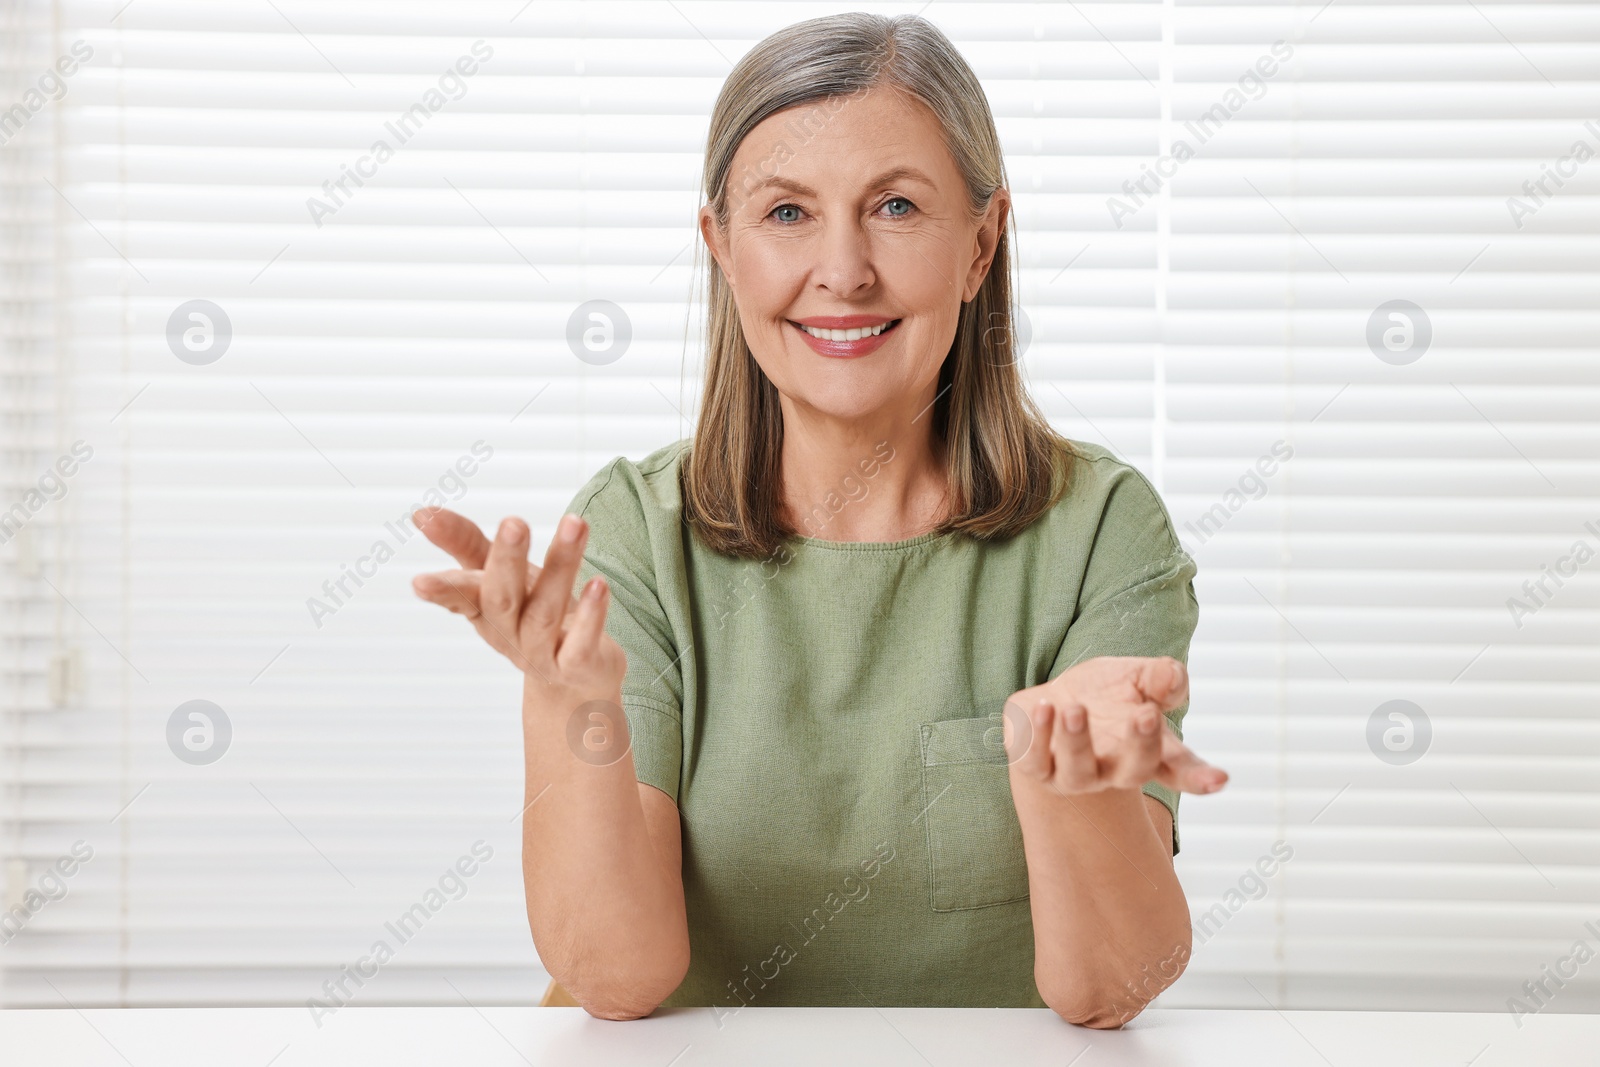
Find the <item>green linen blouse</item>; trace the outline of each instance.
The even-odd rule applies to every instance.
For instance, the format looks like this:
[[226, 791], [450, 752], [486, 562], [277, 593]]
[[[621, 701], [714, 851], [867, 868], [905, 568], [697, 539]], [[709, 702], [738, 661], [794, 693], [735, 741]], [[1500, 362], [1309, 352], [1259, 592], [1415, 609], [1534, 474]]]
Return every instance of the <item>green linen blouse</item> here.
[[[691, 947], [689, 974], [664, 1006], [711, 1006], [721, 1021], [745, 1005], [1044, 1006], [1036, 987], [1027, 870], [1001, 740], [1000, 712], [1008, 696], [1096, 655], [1169, 655], [1185, 662], [1198, 614], [1193, 561], [1181, 548], [1162, 500], [1142, 473], [1098, 446], [1078, 441], [1066, 492], [1051, 510], [1011, 540], [986, 544], [956, 532], [878, 544], [795, 535], [768, 561], [734, 559], [706, 549], [683, 522], [678, 474], [691, 440], [685, 438], [634, 462], [619, 456], [590, 478], [569, 507], [592, 525], [579, 582], [603, 573], [613, 592], [606, 628], [627, 654], [622, 693], [637, 778], [672, 797], [682, 816], [683, 873]], [[894, 452], [885, 444], [812, 513], [806, 529], [825, 535], [830, 518], [866, 492]], [[1177, 795], [1153, 780], [1143, 788], [1173, 811], [1175, 853]], [[1167, 714], [1180, 735], [1186, 704]]]

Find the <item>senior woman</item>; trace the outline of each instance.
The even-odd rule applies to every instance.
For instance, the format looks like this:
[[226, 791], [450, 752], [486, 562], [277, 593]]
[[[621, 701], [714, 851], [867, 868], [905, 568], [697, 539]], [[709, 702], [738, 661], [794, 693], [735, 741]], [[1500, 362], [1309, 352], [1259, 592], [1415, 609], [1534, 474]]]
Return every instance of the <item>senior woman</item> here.
[[1118, 1027], [1177, 977], [1189, 957], [1190, 915], [1173, 867], [1178, 792], [1213, 792], [1227, 779], [1177, 738], [1189, 694], [1184, 663], [1197, 615], [1193, 569], [1150, 482], [1104, 450], [1056, 435], [1023, 389], [1010, 322], [1009, 200], [996, 128], [979, 82], [945, 36], [921, 18], [846, 14], [796, 24], [758, 43], [731, 72], [711, 115], [699, 227], [711, 259], [704, 397], [693, 437], [604, 467], [576, 495], [539, 567], [529, 564], [529, 526], [508, 517], [491, 541], [463, 516], [429, 509], [416, 520], [463, 568], [416, 578], [417, 594], [462, 614], [524, 673], [524, 873], [529, 924], [543, 964], [579, 1004], [600, 1018], [636, 1018], [662, 1005], [711, 1006], [721, 1019], [747, 1005], [1047, 1006], [1074, 1024]]

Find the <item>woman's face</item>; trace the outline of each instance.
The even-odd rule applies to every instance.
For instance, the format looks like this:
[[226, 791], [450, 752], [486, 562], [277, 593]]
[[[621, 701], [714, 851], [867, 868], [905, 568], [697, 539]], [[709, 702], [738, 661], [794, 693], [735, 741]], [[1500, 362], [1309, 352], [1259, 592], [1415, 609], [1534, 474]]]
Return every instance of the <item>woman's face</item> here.
[[[700, 211], [701, 232], [733, 290], [745, 336], [756, 361], [790, 405], [841, 418], [904, 417], [908, 423], [925, 405], [955, 334], [961, 303], [973, 299], [990, 265], [1009, 203], [1004, 189], [996, 194], [985, 217], [972, 219], [965, 183], [933, 113], [921, 101], [879, 86], [863, 94], [814, 101], [771, 115], [747, 135], [736, 152], [728, 180], [729, 215], [726, 233], [718, 231], [709, 207]], [[804, 329], [851, 331], [815, 336]]]

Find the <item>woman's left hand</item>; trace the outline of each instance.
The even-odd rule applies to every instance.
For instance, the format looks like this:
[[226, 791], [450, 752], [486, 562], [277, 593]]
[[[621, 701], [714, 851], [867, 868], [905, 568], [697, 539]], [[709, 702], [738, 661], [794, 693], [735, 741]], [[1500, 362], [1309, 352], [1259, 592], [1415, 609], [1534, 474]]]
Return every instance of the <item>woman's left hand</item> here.
[[1162, 713], [1182, 704], [1188, 697], [1188, 678], [1184, 664], [1170, 657], [1098, 657], [1083, 661], [1051, 681], [1013, 694], [1004, 710], [1004, 742], [1013, 774], [1048, 784], [1065, 795], [1113, 789], [1138, 790], [1152, 778], [1177, 791], [1202, 794], [1218, 791], [1229, 778], [1226, 772], [1203, 761], [1177, 738]]

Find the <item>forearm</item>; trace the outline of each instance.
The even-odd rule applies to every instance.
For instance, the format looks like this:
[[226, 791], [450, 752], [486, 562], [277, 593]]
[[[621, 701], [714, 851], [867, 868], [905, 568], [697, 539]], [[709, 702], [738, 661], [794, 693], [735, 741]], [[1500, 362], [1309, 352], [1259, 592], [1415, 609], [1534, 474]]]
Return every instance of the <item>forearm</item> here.
[[1191, 936], [1187, 903], [1171, 862], [1169, 842], [1155, 826], [1146, 806], [1153, 804], [1140, 790], [1124, 789], [1069, 795], [1013, 772], [1012, 784], [1029, 873], [1031, 906], [1035, 940], [1035, 979], [1044, 1001], [1070, 1022], [1097, 1027], [1116, 1027], [1130, 1019], [1180, 974], [1189, 959]]
[[[689, 952], [680, 858], [659, 854], [649, 831], [630, 751], [619, 756], [604, 751], [580, 758], [570, 741], [569, 721], [580, 702], [555, 692], [531, 675], [524, 685], [523, 714], [526, 770], [523, 821], [524, 879], [530, 930], [545, 967], [588, 1011], [605, 1017], [630, 1018], [649, 1013], [680, 984], [688, 966]], [[605, 698], [620, 716], [620, 693]], [[625, 746], [625, 725], [614, 740]]]

